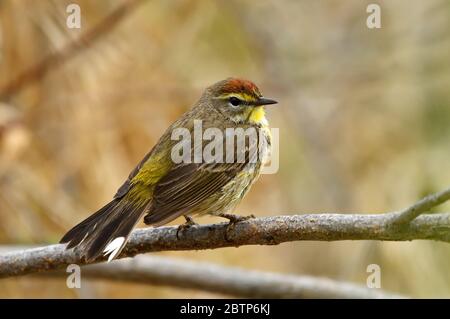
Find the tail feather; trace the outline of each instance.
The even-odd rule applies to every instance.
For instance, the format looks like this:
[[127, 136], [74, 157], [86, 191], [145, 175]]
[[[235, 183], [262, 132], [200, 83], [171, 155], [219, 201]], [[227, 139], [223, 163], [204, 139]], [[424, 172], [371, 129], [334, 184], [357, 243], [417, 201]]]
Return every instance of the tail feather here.
[[75, 247], [80, 250], [87, 261], [94, 260], [102, 254], [109, 255], [109, 261], [116, 257], [124, 247], [131, 232], [142, 216], [145, 210], [147, 203], [137, 204], [125, 199], [115, 199], [107, 204], [95, 213], [74, 227], [61, 239], [60, 243], [68, 243], [67, 249]]
[[80, 244], [84, 240], [86, 236], [93, 231], [100, 220], [104, 219], [106, 214], [113, 211], [114, 206], [116, 206], [119, 200], [113, 200], [100, 209], [89, 217], [84, 220], [75, 226], [71, 229], [64, 235], [60, 241], [60, 243], [69, 243], [66, 247], [68, 249], [72, 248]]

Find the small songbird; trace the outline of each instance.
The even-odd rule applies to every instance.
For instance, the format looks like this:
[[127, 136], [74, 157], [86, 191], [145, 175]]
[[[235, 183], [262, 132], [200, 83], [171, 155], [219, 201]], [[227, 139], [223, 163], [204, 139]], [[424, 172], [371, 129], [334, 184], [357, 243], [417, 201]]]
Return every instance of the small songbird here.
[[[247, 80], [236, 78], [229, 78], [214, 84], [206, 89], [197, 103], [169, 127], [156, 144], [131, 173], [110, 202], [66, 233], [60, 242], [67, 243], [66, 249], [77, 247], [86, 261], [92, 261], [102, 255], [109, 255], [109, 261], [117, 257], [124, 247], [133, 228], [145, 213], [144, 222], [148, 225], [159, 226], [167, 223], [181, 216], [185, 217], [186, 223], [180, 226], [179, 230], [195, 224], [191, 216], [196, 215], [211, 214], [229, 219], [230, 225], [247, 218], [230, 214], [235, 207], [245, 195], [260, 173], [262, 166], [270, 151], [271, 136], [264, 110], [264, 105], [277, 104], [275, 100], [263, 97], [256, 85]], [[211, 141], [204, 139], [198, 144], [195, 140], [196, 125], [200, 120], [203, 131], [211, 129], [221, 132], [224, 140], [229, 136], [229, 129], [252, 129], [258, 133], [256, 139], [245, 138], [245, 147], [238, 143], [231, 144], [231, 148], [225, 148], [230, 144], [224, 143], [216, 150], [233, 151], [232, 156], [222, 160], [212, 152], [213, 159], [174, 161], [174, 147], [180, 143], [179, 139], [173, 139], [173, 132], [179, 128], [194, 135], [194, 143], [191, 136], [182, 146], [188, 145], [192, 154], [197, 153]]]

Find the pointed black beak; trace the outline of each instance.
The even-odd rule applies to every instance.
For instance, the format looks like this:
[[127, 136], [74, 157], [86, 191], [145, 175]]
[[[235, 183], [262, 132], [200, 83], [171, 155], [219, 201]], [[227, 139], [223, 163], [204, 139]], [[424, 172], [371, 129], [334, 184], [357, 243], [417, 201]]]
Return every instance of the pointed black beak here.
[[261, 97], [253, 104], [256, 106], [267, 105], [276, 104], [279, 103], [275, 100], [263, 97]]

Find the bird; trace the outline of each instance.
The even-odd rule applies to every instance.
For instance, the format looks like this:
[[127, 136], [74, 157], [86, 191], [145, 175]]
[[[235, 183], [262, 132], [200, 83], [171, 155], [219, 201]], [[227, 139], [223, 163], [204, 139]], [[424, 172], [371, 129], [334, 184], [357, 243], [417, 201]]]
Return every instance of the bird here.
[[[263, 96], [257, 86], [249, 80], [233, 77], [217, 82], [206, 88], [200, 98], [191, 109], [186, 112], [167, 128], [155, 145], [131, 172], [126, 180], [117, 191], [112, 200], [90, 216], [69, 230], [59, 242], [67, 244], [66, 249], [77, 249], [88, 263], [102, 256], [108, 256], [108, 262], [117, 257], [124, 248], [132, 230], [144, 216], [144, 224], [157, 227], [168, 223], [179, 217], [184, 216], [186, 222], [178, 227], [179, 232], [196, 224], [192, 217], [208, 214], [219, 216], [228, 219], [230, 225], [252, 217], [232, 214], [236, 206], [248, 192], [252, 185], [259, 177], [262, 167], [270, 155], [270, 151], [272, 140], [264, 106], [279, 103]], [[191, 135], [183, 141], [174, 138], [174, 132], [195, 133], [196, 123], [200, 123], [203, 131], [213, 130], [219, 143], [215, 143], [209, 159], [202, 158], [192, 161], [192, 154], [205, 155], [208, 140], [204, 138], [198, 144]], [[234, 142], [227, 143], [230, 130], [234, 131], [255, 132], [244, 136], [244, 143], [238, 144], [234, 136], [230, 139]], [[174, 160], [174, 155], [181, 153], [173, 150], [178, 147], [190, 151], [183, 155], [183, 161]], [[226, 160], [217, 156], [221, 150], [228, 154]], [[191, 153], [190, 157], [185, 154]]]

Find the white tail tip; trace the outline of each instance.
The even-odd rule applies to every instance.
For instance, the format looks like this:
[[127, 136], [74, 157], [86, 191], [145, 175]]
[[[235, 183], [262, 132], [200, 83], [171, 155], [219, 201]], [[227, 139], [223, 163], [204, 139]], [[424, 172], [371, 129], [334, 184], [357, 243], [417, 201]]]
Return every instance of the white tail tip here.
[[121, 250], [123, 245], [125, 241], [125, 237], [117, 237], [107, 245], [105, 249], [103, 251], [105, 256], [109, 254], [108, 261], [109, 262], [115, 258]]

